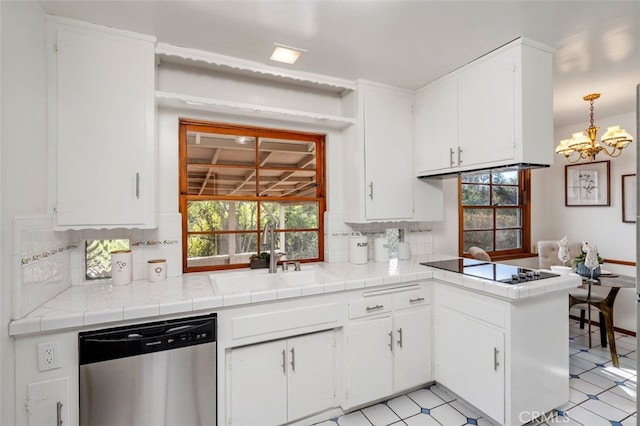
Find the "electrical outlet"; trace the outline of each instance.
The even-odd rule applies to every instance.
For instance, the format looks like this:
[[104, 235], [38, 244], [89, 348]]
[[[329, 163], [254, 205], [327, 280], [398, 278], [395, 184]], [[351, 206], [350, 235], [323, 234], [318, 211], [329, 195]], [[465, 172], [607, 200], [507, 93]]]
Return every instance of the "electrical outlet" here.
[[53, 342], [43, 343], [38, 344], [38, 365], [39, 371], [44, 371], [59, 368], [61, 367], [60, 358], [60, 346], [58, 341]]

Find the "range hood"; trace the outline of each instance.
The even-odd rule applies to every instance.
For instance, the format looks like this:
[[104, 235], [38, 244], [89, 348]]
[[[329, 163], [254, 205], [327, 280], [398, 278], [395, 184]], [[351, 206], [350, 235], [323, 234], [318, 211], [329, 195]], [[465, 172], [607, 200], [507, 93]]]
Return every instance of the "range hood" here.
[[505, 165], [473, 169], [469, 169], [454, 171], [444, 171], [441, 173], [418, 176], [419, 179], [427, 180], [431, 179], [442, 180], [440, 179], [456, 178], [463, 174], [487, 171], [510, 171], [550, 167], [548, 164], [522, 163], [514, 163]]

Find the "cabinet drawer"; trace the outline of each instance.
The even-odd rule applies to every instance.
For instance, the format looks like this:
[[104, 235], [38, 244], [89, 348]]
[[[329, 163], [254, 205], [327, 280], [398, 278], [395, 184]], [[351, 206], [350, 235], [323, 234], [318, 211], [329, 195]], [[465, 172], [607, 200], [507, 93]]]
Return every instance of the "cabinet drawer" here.
[[469, 316], [486, 322], [502, 328], [506, 328], [506, 320], [508, 303], [495, 300], [489, 297], [473, 293], [465, 290], [461, 290], [444, 285], [436, 285], [436, 297], [437, 305], [444, 306]]
[[323, 324], [328, 324], [337, 322], [339, 308], [337, 303], [318, 305], [300, 308], [284, 310], [253, 315], [243, 316], [236, 317], [232, 319], [232, 333], [233, 339], [237, 339], [304, 327]]
[[386, 295], [367, 297], [359, 300], [355, 300], [349, 303], [349, 318], [351, 319], [363, 317], [391, 311], [392, 303], [392, 297], [391, 293]]
[[431, 293], [429, 289], [423, 288], [419, 288], [413, 290], [401, 292], [394, 295], [394, 309], [403, 309], [417, 306], [426, 305], [431, 303]]

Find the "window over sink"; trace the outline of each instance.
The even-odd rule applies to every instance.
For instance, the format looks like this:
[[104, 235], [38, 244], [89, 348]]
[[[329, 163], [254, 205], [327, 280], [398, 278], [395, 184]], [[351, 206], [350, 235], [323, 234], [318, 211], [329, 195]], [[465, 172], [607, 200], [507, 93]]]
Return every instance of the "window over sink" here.
[[275, 250], [286, 253], [288, 259], [319, 261], [323, 259], [323, 216], [325, 209], [325, 185], [324, 181], [325, 159], [325, 135], [290, 131], [204, 122], [181, 119], [179, 135], [180, 153], [180, 208], [183, 224], [183, 271], [187, 272], [247, 267], [251, 256], [269, 250], [262, 242], [262, 235], [265, 224], [270, 221], [275, 222]]
[[470, 247], [475, 246], [482, 248], [493, 258], [505, 257], [528, 253], [530, 245], [530, 170], [497, 170], [463, 173], [459, 179], [459, 252], [461, 256], [467, 254]]

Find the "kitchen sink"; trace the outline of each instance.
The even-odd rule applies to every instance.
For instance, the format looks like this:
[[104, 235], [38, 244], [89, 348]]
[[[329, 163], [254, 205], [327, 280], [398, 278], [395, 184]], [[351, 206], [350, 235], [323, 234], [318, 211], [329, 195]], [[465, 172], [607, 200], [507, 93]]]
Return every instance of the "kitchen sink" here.
[[301, 271], [286, 271], [278, 275], [290, 286], [332, 283], [337, 281], [337, 278], [330, 274], [316, 267], [312, 267], [308, 269], [303, 268]]
[[270, 290], [276, 290], [280, 288], [288, 288], [292, 287], [331, 283], [338, 281], [336, 277], [331, 274], [316, 267], [310, 266], [298, 271], [291, 270], [270, 274], [265, 270], [246, 272], [235, 272], [223, 274], [210, 274], [209, 277], [214, 287], [215, 292], [221, 294], [245, 293], [250, 292]]
[[225, 294], [242, 293], [256, 291], [271, 290], [275, 290], [282, 286], [282, 281], [274, 274], [264, 274], [256, 272], [257, 273], [231, 273], [228, 275], [219, 275], [213, 274], [209, 276], [211, 281], [214, 285], [214, 290], [218, 293]]

